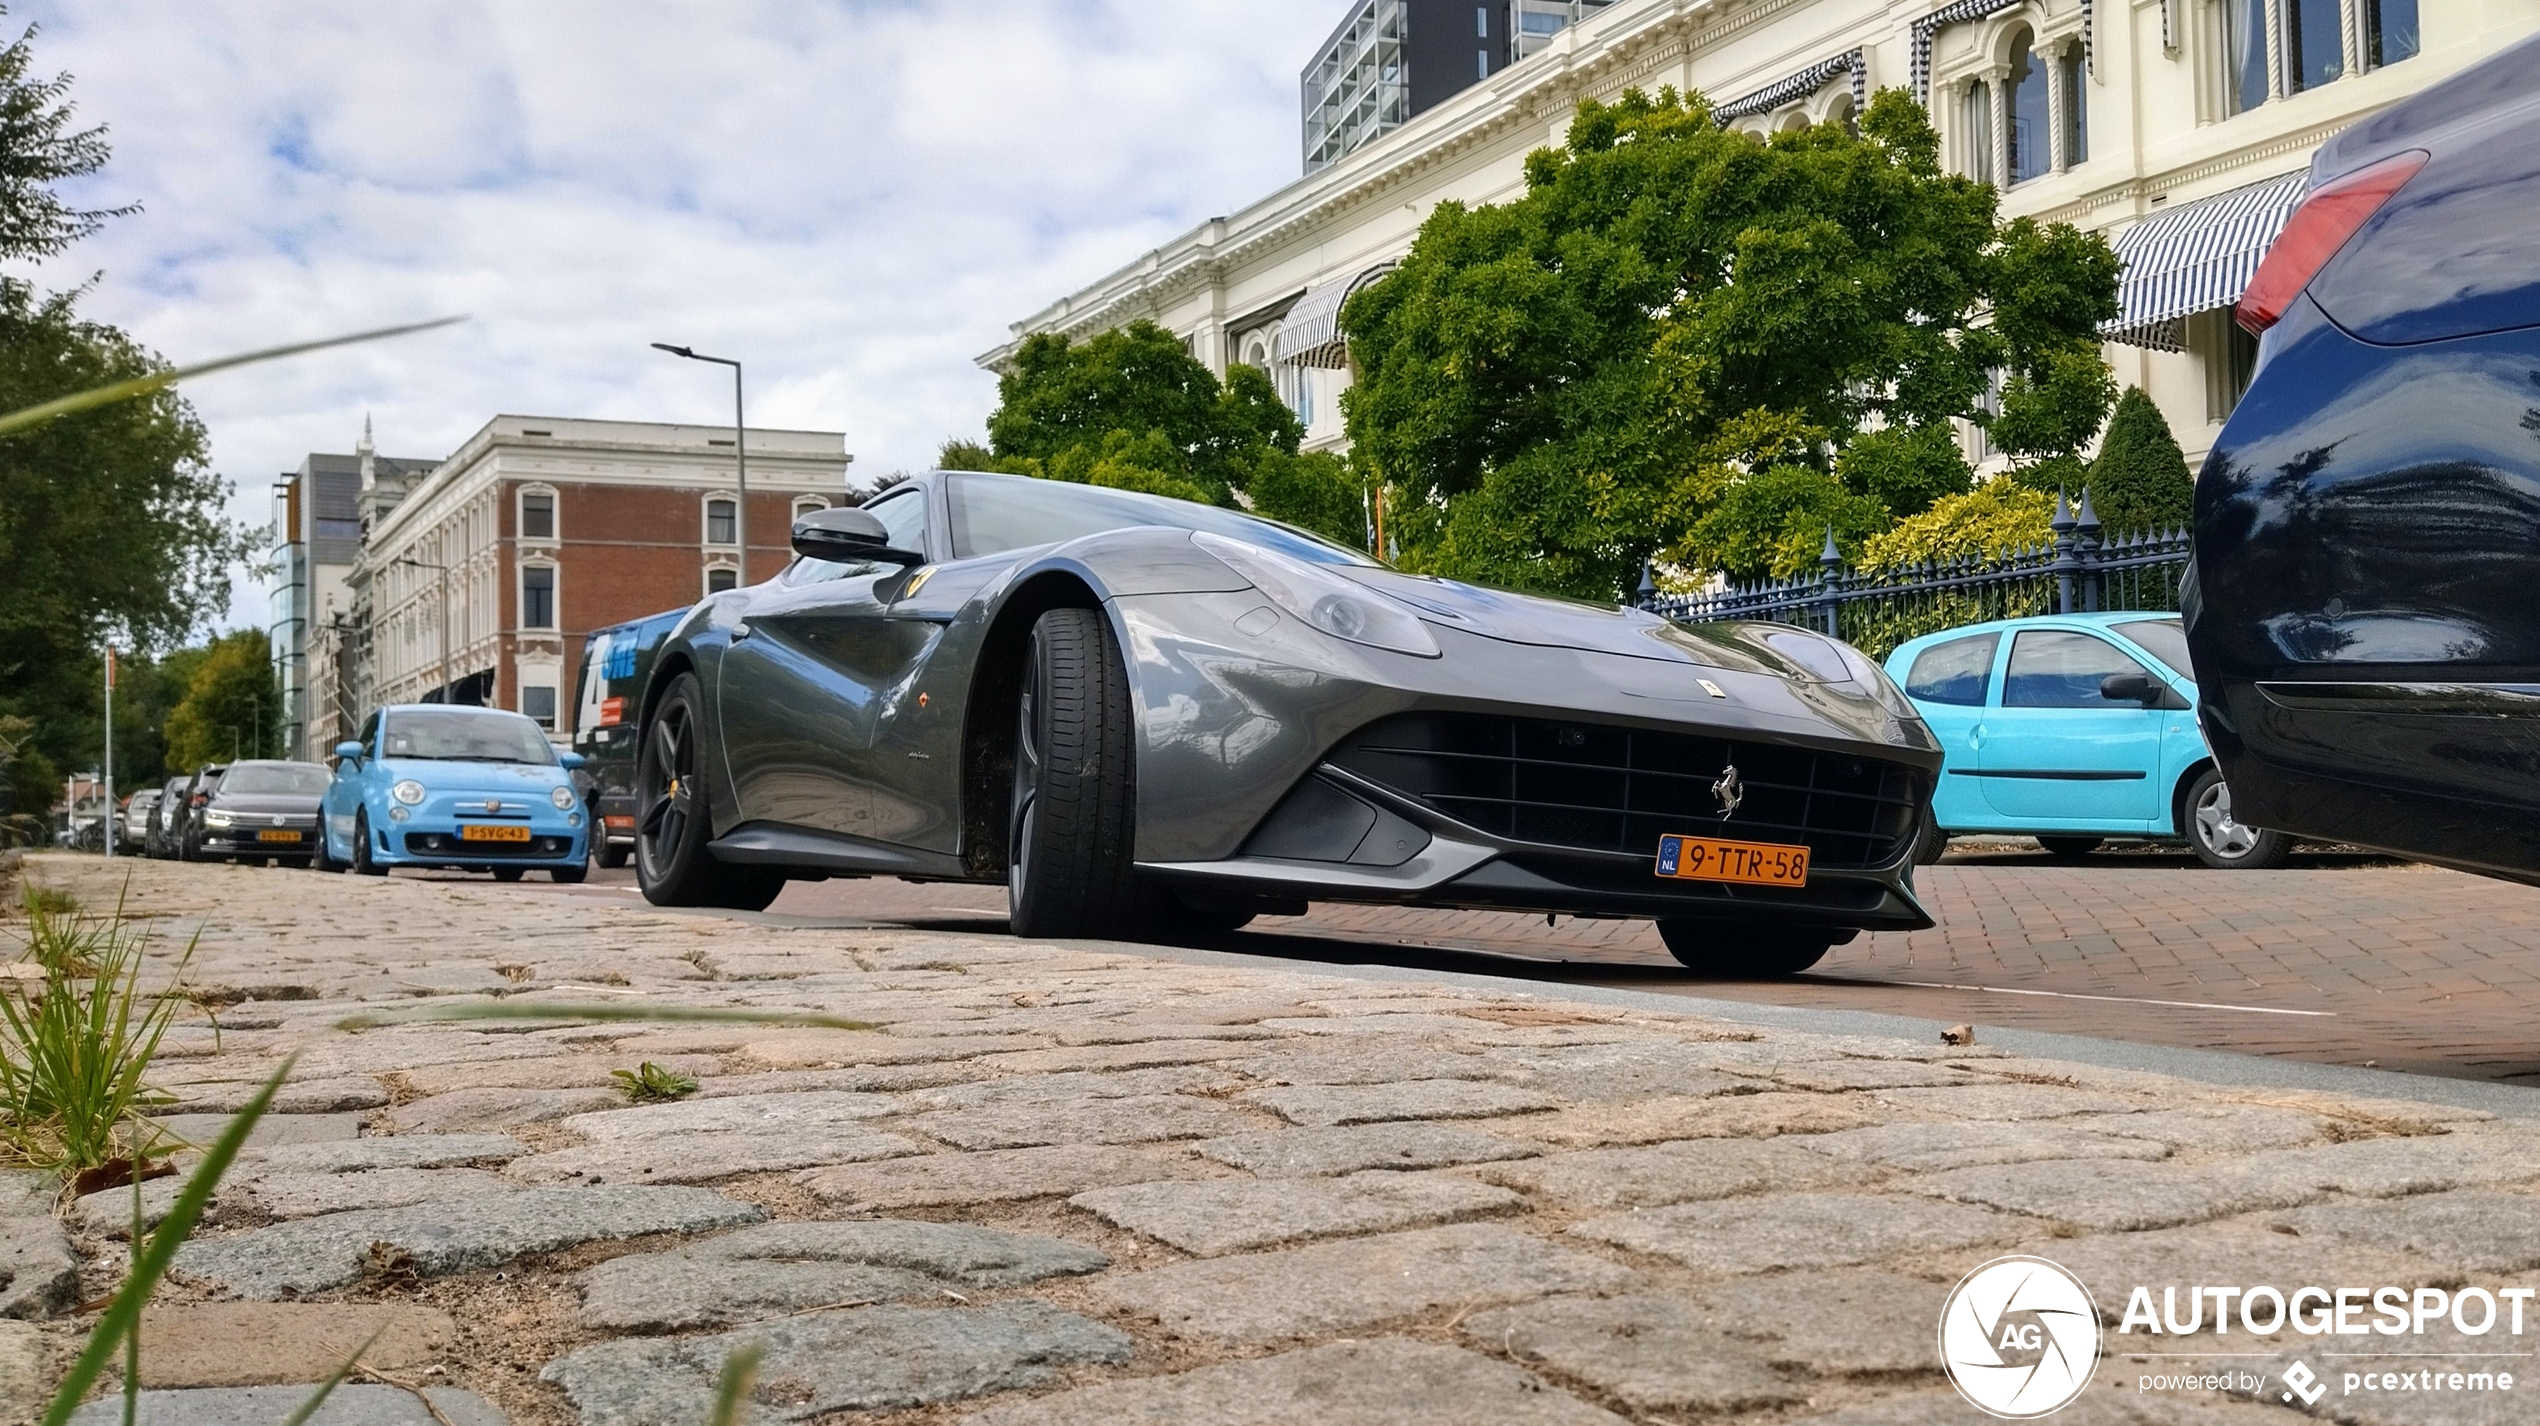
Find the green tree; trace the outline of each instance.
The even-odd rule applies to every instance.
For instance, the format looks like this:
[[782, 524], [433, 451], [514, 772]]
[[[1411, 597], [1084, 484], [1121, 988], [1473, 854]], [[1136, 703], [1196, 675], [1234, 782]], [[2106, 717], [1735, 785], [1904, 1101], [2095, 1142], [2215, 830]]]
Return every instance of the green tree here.
[[2089, 467], [2088, 486], [2095, 511], [2108, 534], [2127, 534], [2171, 529], [2187, 525], [2192, 513], [2193, 484], [2183, 453], [2157, 405], [2139, 387], [2129, 387], [2117, 402], [2103, 438], [2100, 453]]
[[225, 762], [234, 757], [275, 757], [280, 693], [271, 658], [270, 641], [262, 631], [246, 630], [215, 638], [165, 722], [167, 763], [186, 770], [208, 762]]
[[[1529, 156], [1526, 195], [1501, 206], [1439, 205], [1398, 271], [1354, 296], [1341, 315], [1361, 377], [1341, 399], [1356, 459], [1383, 482], [1408, 566], [1594, 598], [1616, 597], [1650, 556], [1741, 574], [1815, 558], [1829, 522], [1853, 538], [1964, 486], [1963, 463], [1939, 456], [1959, 417], [1993, 424], [2026, 460], [2068, 453], [2095, 433], [2096, 322], [2113, 315], [2116, 263], [2103, 241], [2061, 225], [1998, 221], [1992, 188], [1940, 170], [1929, 120], [1904, 93], [1888, 90], [1873, 101], [1856, 135], [1834, 124], [1757, 139], [1716, 126], [1701, 98], [1629, 93], [1616, 103], [1582, 102], [1563, 147]], [[1757, 464], [1745, 451], [1764, 428], [1815, 432]], [[1895, 431], [1848, 464], [1844, 456], [1866, 425]], [[1999, 417], [1980, 408], [1992, 371], [2006, 374]]]
[[1232, 365], [1222, 383], [1171, 334], [1142, 320], [1076, 344], [1057, 334], [1036, 334], [1025, 341], [999, 383], [1000, 405], [988, 421], [989, 447], [956, 438], [939, 451], [940, 468], [996, 471], [1128, 489], [1255, 511], [1357, 546], [1364, 542], [1366, 511], [1360, 482], [1342, 457], [1298, 451], [1304, 428], [1280, 398], [1267, 373], [1246, 364]]

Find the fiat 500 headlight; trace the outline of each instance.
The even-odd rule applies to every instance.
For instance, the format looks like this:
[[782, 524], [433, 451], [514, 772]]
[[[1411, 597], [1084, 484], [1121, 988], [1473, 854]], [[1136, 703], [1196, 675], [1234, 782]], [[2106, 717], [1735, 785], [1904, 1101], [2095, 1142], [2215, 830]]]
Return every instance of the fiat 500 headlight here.
[[396, 802], [410, 806], [420, 805], [426, 798], [426, 790], [419, 782], [412, 780], [402, 780], [394, 785], [391, 790], [391, 796]]
[[569, 787], [560, 785], [551, 789], [550, 802], [557, 810], [570, 810], [577, 806], [578, 800], [573, 790]]
[[1194, 532], [1193, 541], [1242, 575], [1282, 610], [1329, 636], [1364, 645], [1427, 658], [1440, 657], [1439, 647], [1421, 620], [1397, 603], [1309, 563], [1211, 533]]

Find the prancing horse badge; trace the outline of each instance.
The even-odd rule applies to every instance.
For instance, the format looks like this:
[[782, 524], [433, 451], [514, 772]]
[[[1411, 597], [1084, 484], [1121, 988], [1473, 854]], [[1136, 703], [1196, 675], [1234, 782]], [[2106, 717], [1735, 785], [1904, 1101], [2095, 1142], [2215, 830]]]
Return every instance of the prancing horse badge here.
[[1725, 820], [1734, 814], [1743, 799], [1743, 788], [1739, 772], [1733, 762], [1725, 766], [1722, 775], [1713, 783], [1711, 791], [1721, 808], [1721, 818]]

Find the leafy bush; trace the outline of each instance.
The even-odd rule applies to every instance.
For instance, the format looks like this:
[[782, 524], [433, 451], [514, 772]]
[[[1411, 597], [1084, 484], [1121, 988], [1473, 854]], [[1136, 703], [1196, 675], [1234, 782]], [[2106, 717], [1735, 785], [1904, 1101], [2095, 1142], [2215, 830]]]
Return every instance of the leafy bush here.
[[1940, 498], [1929, 509], [1864, 540], [1858, 566], [1867, 573], [1891, 572], [1925, 563], [1977, 558], [2000, 558], [2027, 547], [2051, 543], [2054, 498], [2009, 476], [1996, 476], [1966, 493]]

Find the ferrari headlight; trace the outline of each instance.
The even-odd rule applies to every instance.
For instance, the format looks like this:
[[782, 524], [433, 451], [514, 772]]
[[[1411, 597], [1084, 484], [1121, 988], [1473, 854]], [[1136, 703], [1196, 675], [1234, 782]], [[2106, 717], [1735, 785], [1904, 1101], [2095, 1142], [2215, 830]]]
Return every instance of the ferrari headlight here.
[[551, 789], [550, 802], [557, 810], [570, 810], [577, 806], [578, 800], [571, 788], [559, 785]]
[[1419, 617], [1382, 596], [1303, 561], [1204, 531], [1190, 537], [1204, 549], [1233, 568], [1284, 611], [1325, 634], [1354, 643], [1427, 658], [1440, 657], [1440, 649]]
[[218, 810], [206, 810], [203, 819], [205, 826], [212, 828], [230, 828], [235, 820], [232, 813]]
[[409, 806], [420, 805], [425, 799], [427, 790], [418, 782], [410, 779], [398, 782], [391, 788], [391, 796], [396, 802]]

